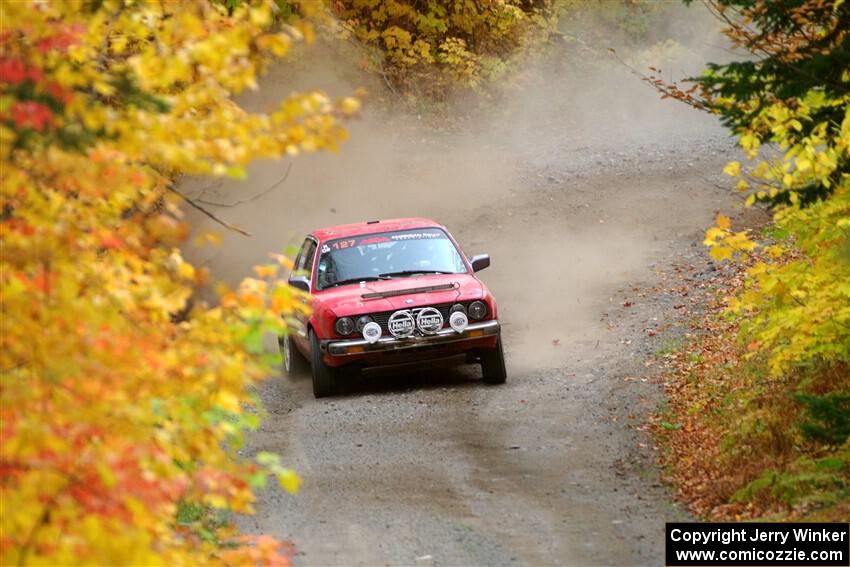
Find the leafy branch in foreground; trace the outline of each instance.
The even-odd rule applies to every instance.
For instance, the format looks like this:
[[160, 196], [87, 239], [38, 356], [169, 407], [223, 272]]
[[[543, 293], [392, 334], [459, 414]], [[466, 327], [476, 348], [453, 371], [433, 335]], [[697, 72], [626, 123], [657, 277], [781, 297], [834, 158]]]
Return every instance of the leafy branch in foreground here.
[[684, 347], [706, 363], [681, 365], [671, 378], [668, 422], [684, 424], [676, 431], [658, 430], [671, 452], [666, 461], [682, 494], [698, 514], [717, 519], [764, 518], [846, 519], [850, 502], [850, 445], [843, 413], [850, 395], [850, 32], [850, 5], [843, 1], [708, 0], [734, 46], [747, 52], [743, 60], [711, 65], [690, 90], [647, 77], [663, 94], [716, 114], [737, 137], [747, 162], [733, 161], [723, 171], [737, 180], [746, 207], [764, 203], [773, 209], [773, 222], [759, 235], [748, 229], [733, 230], [731, 218], [720, 214], [704, 240], [715, 260], [735, 262], [746, 278], [727, 289], [722, 318], [713, 316], [700, 323], [707, 335]]
[[850, 67], [850, 6], [842, 0], [828, 2], [801, 0], [779, 3], [763, 1], [711, 1], [707, 4], [726, 26], [724, 32], [734, 47], [749, 53], [745, 60], [713, 65], [686, 90], [651, 76], [646, 79], [662, 93], [714, 114], [736, 135], [749, 163], [730, 162], [723, 171], [738, 179], [737, 188], [746, 195], [746, 206], [764, 202], [775, 209], [775, 229], [768, 240], [754, 238], [748, 231], [732, 231], [728, 219], [721, 215], [716, 226], [708, 230], [705, 241], [715, 259], [746, 258], [750, 252], [767, 244], [767, 256], [751, 268], [748, 290], [730, 305], [735, 312], [753, 315], [741, 332], [760, 343], [770, 355], [770, 371], [776, 376], [799, 364], [845, 362], [850, 361], [850, 292], [844, 282], [850, 280]]
[[[108, 1], [92, 3], [0, 2], [0, 247], [0, 409], [3, 426], [0, 430], [0, 564], [178, 564], [286, 562], [285, 547], [271, 538], [237, 536], [224, 511], [251, 512], [254, 488], [272, 474], [288, 491], [297, 489], [296, 475], [268, 456], [252, 463], [237, 454], [244, 432], [258, 426], [258, 402], [249, 387], [269, 375], [272, 359], [262, 352], [263, 333], [286, 333], [286, 317], [305, 307], [298, 292], [285, 285], [277, 271], [289, 261], [277, 255], [213, 307], [197, 302], [185, 309], [192, 290], [208, 276], [181, 258], [178, 246], [189, 231], [182, 220], [182, 199], [169, 190], [172, 176], [183, 173], [240, 176], [250, 160], [334, 148], [346, 137], [339, 120], [357, 110], [357, 100], [332, 101], [318, 92], [291, 95], [268, 114], [247, 113], [230, 96], [256, 85], [258, 75], [271, 58], [285, 54], [299, 34], [295, 27], [274, 27], [275, 2], [247, 2], [229, 9], [206, 1], [149, 3]], [[200, 522], [197, 509], [209, 510], [218, 520]], [[179, 324], [172, 323], [172, 314], [187, 311]]]

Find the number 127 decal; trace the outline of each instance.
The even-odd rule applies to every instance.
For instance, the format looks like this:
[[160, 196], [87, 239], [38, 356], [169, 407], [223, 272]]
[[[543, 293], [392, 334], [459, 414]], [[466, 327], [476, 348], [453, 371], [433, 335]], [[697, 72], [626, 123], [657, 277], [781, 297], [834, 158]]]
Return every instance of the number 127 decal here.
[[335, 250], [345, 249], [354, 246], [356, 241], [355, 239], [347, 239], [341, 240], [334, 241], [330, 243], [330, 247]]

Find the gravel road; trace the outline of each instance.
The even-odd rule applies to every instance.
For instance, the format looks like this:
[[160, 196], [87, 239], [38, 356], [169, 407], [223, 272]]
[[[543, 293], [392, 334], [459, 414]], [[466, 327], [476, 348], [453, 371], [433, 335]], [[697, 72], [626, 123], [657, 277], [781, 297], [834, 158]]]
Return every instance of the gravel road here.
[[274, 534], [295, 543], [297, 564], [310, 565], [662, 564], [664, 521], [684, 518], [657, 480], [651, 441], [637, 429], [660, 398], [660, 386], [640, 380], [645, 357], [665, 344], [665, 297], [638, 296], [657, 282], [654, 268], [703, 251], [694, 247], [715, 208], [727, 203], [729, 195], [700, 178], [715, 176], [728, 156], [723, 150], [689, 168], [686, 159], [696, 147], [673, 150], [669, 161], [638, 171], [582, 170], [581, 177], [548, 169], [530, 195], [507, 197], [487, 206], [462, 211], [476, 222], [465, 223], [446, 210], [447, 222], [469, 252], [489, 251], [495, 260], [491, 271], [482, 273], [502, 305], [509, 379], [505, 386], [485, 387], [478, 368], [440, 364], [385, 371], [364, 378], [353, 394], [329, 400], [313, 400], [309, 378], [265, 383], [262, 394], [269, 413], [250, 450], [277, 452], [306, 479], [302, 491], [294, 498], [273, 489], [261, 495], [257, 515], [242, 521], [248, 531]]
[[[388, 120], [378, 111], [352, 126], [352, 138], [337, 156], [313, 155], [293, 161], [260, 163], [243, 182], [184, 181], [181, 190], [195, 197], [237, 203], [284, 179], [283, 187], [247, 203], [215, 209], [221, 216], [252, 231], [252, 240], [229, 235], [221, 249], [186, 252], [221, 278], [234, 280], [310, 228], [372, 218], [418, 215], [435, 217], [448, 226], [468, 254], [490, 252], [494, 265], [481, 275], [499, 300], [509, 375], [505, 386], [484, 386], [478, 367], [432, 364], [369, 374], [348, 395], [315, 401], [308, 378], [268, 380], [260, 389], [268, 414], [245, 452], [275, 451], [305, 479], [302, 490], [294, 497], [272, 489], [260, 493], [256, 515], [239, 519], [244, 531], [270, 534], [294, 543], [296, 565], [626, 565], [662, 563], [664, 521], [687, 518], [658, 481], [653, 444], [640, 427], [662, 396], [644, 365], [649, 355], [666, 347], [682, 318], [670, 307], [675, 298], [651, 292], [674, 263], [710, 268], [700, 245], [702, 233], [718, 210], [728, 210], [734, 198], [720, 172], [734, 153], [733, 144], [711, 120], [661, 100], [625, 73], [616, 76], [557, 83], [520, 98], [497, 124], [458, 133], [435, 132], [411, 115]], [[280, 70], [244, 103], [260, 107], [293, 79]], [[349, 92], [359, 81], [310, 69], [310, 80], [333, 92]]]

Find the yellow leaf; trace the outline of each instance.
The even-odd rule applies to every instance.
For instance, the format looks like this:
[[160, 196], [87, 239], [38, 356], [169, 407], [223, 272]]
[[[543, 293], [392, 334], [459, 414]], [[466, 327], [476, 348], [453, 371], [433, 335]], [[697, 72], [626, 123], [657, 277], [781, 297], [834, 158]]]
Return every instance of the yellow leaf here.
[[272, 20], [272, 16], [270, 6], [267, 4], [263, 4], [250, 10], [250, 18], [251, 22], [259, 26], [264, 27], [268, 26]]
[[346, 114], [353, 114], [359, 110], [360, 106], [360, 102], [355, 98], [351, 97], [347, 97], [342, 100], [340, 105], [341, 109]]
[[722, 229], [727, 230], [730, 228], [731, 224], [730, 218], [721, 214], [718, 214], [716, 221], [717, 226]]
[[204, 496], [204, 501], [211, 506], [219, 509], [223, 509], [227, 507], [227, 501], [222, 495], [209, 493]]
[[733, 257], [733, 252], [731, 248], [724, 246], [713, 246], [710, 251], [710, 256], [714, 259], [718, 261], [722, 261]]
[[271, 253], [268, 255], [286, 269], [290, 270], [294, 268], [294, 264], [291, 259], [284, 255], [275, 253]]
[[758, 262], [752, 266], [748, 271], [749, 275], [756, 276], [763, 273], [767, 271], [768, 267], [766, 263], [762, 262]]
[[94, 89], [99, 93], [104, 96], [108, 97], [113, 95], [116, 89], [111, 85], [103, 81], [96, 81], [94, 84]]
[[258, 277], [273, 277], [277, 274], [277, 270], [278, 266], [273, 264], [257, 266], [253, 268]]
[[741, 167], [740, 162], [736, 161], [732, 161], [725, 166], [723, 170], [727, 175], [732, 176], [736, 176], [740, 175]]
[[239, 402], [239, 398], [231, 392], [226, 390], [220, 390], [214, 398], [217, 405], [226, 410], [235, 413], [241, 413], [241, 408]]
[[112, 488], [117, 484], [117, 478], [110, 466], [104, 463], [100, 462], [95, 465], [101, 479], [107, 487]]
[[217, 232], [213, 231], [207, 231], [202, 235], [205, 241], [217, 246], [223, 242], [223, 238], [221, 234]]
[[180, 276], [186, 279], [193, 279], [195, 276], [195, 271], [194, 267], [190, 264], [182, 261], [179, 265], [179, 270]]
[[295, 472], [290, 469], [284, 469], [277, 473], [278, 482], [283, 489], [290, 493], [296, 493], [299, 489], [301, 483], [301, 479]]

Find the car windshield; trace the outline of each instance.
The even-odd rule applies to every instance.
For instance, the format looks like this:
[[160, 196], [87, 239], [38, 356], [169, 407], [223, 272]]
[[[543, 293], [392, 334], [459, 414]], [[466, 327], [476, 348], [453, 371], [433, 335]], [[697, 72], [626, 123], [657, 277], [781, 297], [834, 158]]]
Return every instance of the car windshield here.
[[322, 245], [317, 272], [317, 291], [330, 287], [367, 280], [387, 279], [437, 273], [466, 273], [467, 269], [459, 251], [443, 230], [437, 227], [369, 234], [327, 241]]

